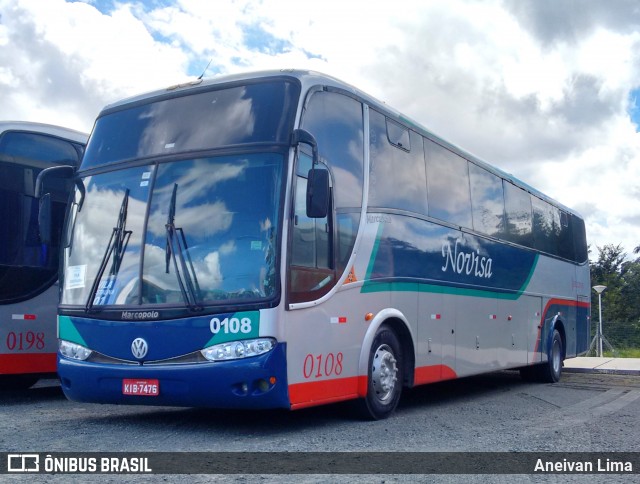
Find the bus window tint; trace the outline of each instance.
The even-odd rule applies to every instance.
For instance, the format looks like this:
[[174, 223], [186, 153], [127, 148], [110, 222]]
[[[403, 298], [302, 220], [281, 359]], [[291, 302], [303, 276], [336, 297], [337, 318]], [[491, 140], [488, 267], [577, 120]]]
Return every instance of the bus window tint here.
[[387, 138], [390, 143], [395, 146], [406, 151], [411, 151], [411, 145], [409, 133], [409, 129], [387, 118], [386, 121], [386, 126]]
[[558, 245], [558, 255], [563, 258], [573, 260], [576, 258], [573, 236], [572, 217], [565, 212], [560, 211], [560, 231]]
[[337, 270], [339, 274], [344, 271], [351, 254], [351, 250], [354, 245], [357, 233], [357, 229], [359, 220], [359, 214], [353, 212], [349, 213], [339, 213], [336, 215], [337, 237], [337, 251], [336, 258]]
[[303, 120], [303, 128], [312, 133], [316, 138], [320, 157], [325, 160], [335, 181], [335, 207], [361, 207], [363, 180], [363, 155], [364, 151], [362, 106], [359, 102], [346, 96], [330, 92], [317, 92], [312, 95]]
[[155, 101], [120, 111], [109, 112], [97, 119], [90, 146], [82, 163], [83, 170], [97, 165], [139, 157], [170, 154], [192, 150], [201, 150], [216, 146], [228, 146], [242, 143], [263, 142], [288, 142], [292, 111], [286, 109], [298, 95], [298, 89], [293, 83], [274, 81], [200, 92], [196, 94]]
[[558, 239], [560, 227], [560, 211], [546, 202], [535, 197], [531, 197], [533, 213], [533, 227], [534, 247], [539, 250], [555, 255], [558, 253]]
[[429, 140], [425, 140], [425, 150], [427, 157], [427, 179], [429, 215], [447, 222], [464, 227], [472, 227], [471, 203], [470, 198], [468, 161], [441, 146]]
[[469, 164], [471, 192], [471, 198], [473, 210], [473, 228], [477, 231], [493, 236], [500, 236], [504, 230], [504, 195], [502, 181], [499, 177], [472, 163]]
[[48, 183], [52, 198], [52, 238], [50, 244], [43, 244], [40, 239], [38, 224], [38, 200], [34, 198], [37, 175], [45, 168], [57, 164], [78, 165], [79, 151], [71, 142], [43, 134], [15, 131], [8, 131], [0, 139], [0, 195], [2, 199], [0, 214], [4, 223], [4, 228], [0, 235], [0, 285], [2, 289], [1, 302], [8, 302], [25, 298], [25, 294], [35, 294], [52, 284], [57, 276], [58, 262], [58, 249], [69, 188], [65, 180], [49, 176]]
[[504, 183], [505, 203], [506, 220], [507, 222], [506, 239], [512, 242], [529, 247], [533, 247], [532, 226], [531, 201], [531, 196], [525, 191], [505, 181]]
[[[297, 173], [303, 171], [304, 175], [300, 174], [296, 177], [295, 206], [295, 217], [293, 231], [291, 261], [293, 265], [308, 267], [329, 269], [331, 265], [329, 257], [330, 253], [329, 248], [328, 217], [317, 219], [307, 217], [306, 212], [307, 171], [298, 168]], [[305, 154], [301, 154], [298, 166], [311, 166], [311, 158]], [[322, 166], [315, 169], [323, 169]]]
[[587, 261], [588, 257], [588, 249], [586, 241], [585, 225], [583, 220], [575, 215], [571, 215], [572, 222], [573, 226], [573, 231], [575, 252], [575, 256], [574, 261], [581, 263]]
[[[335, 273], [332, 266], [332, 241], [331, 217], [317, 218], [308, 218], [306, 212], [307, 171], [303, 167], [311, 167], [311, 159], [306, 153], [299, 153], [294, 202], [295, 211], [293, 221], [291, 240], [291, 268], [289, 274], [292, 303], [315, 299], [322, 296], [332, 288], [335, 281]], [[315, 170], [326, 169], [321, 164]]]
[[362, 104], [347, 96], [333, 92], [321, 91], [312, 94], [303, 119], [303, 127], [314, 135], [317, 141], [319, 154], [322, 164], [315, 169], [329, 169], [332, 186], [332, 197], [329, 214], [325, 219], [310, 219], [306, 217], [305, 202], [307, 168], [310, 164], [309, 157], [303, 153], [299, 154], [295, 193], [295, 211], [292, 228], [291, 249], [292, 256], [289, 274], [290, 302], [300, 302], [314, 300], [329, 292], [345, 269], [355, 242], [362, 202], [364, 171], [364, 145]]
[[53, 163], [77, 165], [82, 147], [73, 143], [50, 136], [35, 133], [19, 132], [9, 132], [4, 134], [0, 140], [0, 158], [10, 157], [10, 161], [25, 163], [27, 165], [43, 167], [43, 163]]
[[426, 185], [426, 176], [422, 140], [421, 136], [389, 120], [385, 124], [385, 117], [377, 112], [370, 110], [370, 157], [371, 161], [369, 185], [369, 206], [392, 208], [427, 214]]

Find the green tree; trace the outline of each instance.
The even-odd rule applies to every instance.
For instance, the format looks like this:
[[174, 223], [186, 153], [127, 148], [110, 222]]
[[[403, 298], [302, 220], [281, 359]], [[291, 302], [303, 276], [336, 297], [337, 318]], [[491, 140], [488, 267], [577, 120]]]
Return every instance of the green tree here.
[[[622, 271], [627, 255], [620, 244], [616, 245], [610, 244], [601, 248], [596, 246], [598, 253], [598, 259], [591, 264], [591, 281], [593, 285], [604, 285], [608, 287], [602, 296], [603, 308], [603, 320], [608, 321], [615, 321], [624, 319], [625, 311], [622, 295], [622, 290], [624, 283], [622, 276]], [[594, 308], [594, 312], [598, 309]]]
[[[597, 246], [598, 256], [596, 261], [591, 263], [591, 280], [593, 285], [600, 284], [608, 287], [602, 295], [603, 308], [602, 313], [605, 328], [604, 334], [613, 346], [617, 349], [628, 347], [640, 348], [640, 256], [634, 260], [629, 260], [621, 245], [614, 245], [610, 244], [601, 248]], [[597, 303], [594, 297], [593, 314], [597, 314]]]

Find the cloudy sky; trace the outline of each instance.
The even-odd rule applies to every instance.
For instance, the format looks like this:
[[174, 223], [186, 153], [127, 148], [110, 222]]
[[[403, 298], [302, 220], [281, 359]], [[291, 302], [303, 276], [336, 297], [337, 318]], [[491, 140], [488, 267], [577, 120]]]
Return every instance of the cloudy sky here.
[[629, 254], [640, 242], [640, 4], [637, 0], [323, 0], [163, 0], [129, 1], [0, 0], [0, 118], [46, 122], [89, 131], [101, 107], [120, 98], [174, 84], [201, 74], [211, 59], [206, 77], [252, 70], [293, 67], [318, 70], [345, 80], [403, 112], [432, 131], [532, 185], [585, 215], [590, 245], [621, 244]]

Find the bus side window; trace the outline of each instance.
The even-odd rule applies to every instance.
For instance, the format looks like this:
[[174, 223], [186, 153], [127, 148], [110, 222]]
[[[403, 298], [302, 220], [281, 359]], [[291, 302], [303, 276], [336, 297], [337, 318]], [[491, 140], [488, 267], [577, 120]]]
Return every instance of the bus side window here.
[[467, 160], [430, 140], [425, 139], [425, 151], [427, 155], [427, 174], [428, 208], [429, 216], [463, 227], [472, 228], [472, 216], [470, 192], [469, 171]]
[[571, 214], [561, 211], [560, 214], [560, 230], [558, 247], [559, 249], [559, 256], [571, 260], [575, 260], [576, 256], [574, 244], [574, 239]]
[[426, 179], [426, 172], [424, 158], [422, 137], [413, 131], [390, 120], [371, 108], [369, 112], [370, 150], [369, 207], [390, 208], [410, 211], [422, 214], [427, 214]]
[[[319, 218], [309, 218], [306, 214], [306, 193], [308, 181], [306, 167], [311, 167], [311, 157], [301, 152], [296, 172], [294, 221], [293, 222], [293, 240], [291, 258], [292, 264], [305, 267], [330, 268], [329, 245], [329, 217]], [[324, 168], [316, 167], [316, 171]]]
[[[335, 275], [333, 268], [331, 212], [331, 206], [328, 217], [322, 218], [309, 218], [306, 214], [306, 206], [307, 174], [311, 164], [311, 159], [306, 153], [300, 153], [295, 178], [294, 215], [292, 227], [290, 285], [293, 303], [320, 296], [333, 286]], [[321, 166], [316, 166], [316, 170], [325, 169]]]
[[328, 293], [345, 271], [355, 241], [362, 204], [364, 172], [364, 135], [363, 108], [360, 102], [344, 94], [327, 90], [310, 93], [303, 120], [302, 128], [312, 133], [317, 141], [320, 159], [327, 165], [316, 165], [316, 169], [329, 169], [332, 187], [329, 214], [326, 219], [307, 219], [305, 211], [305, 195], [310, 156], [300, 152], [296, 170], [294, 218], [291, 227], [291, 254], [289, 274], [289, 301], [293, 303], [315, 300]]
[[506, 181], [503, 183], [505, 198], [505, 207], [507, 226], [506, 235], [506, 239], [512, 242], [528, 247], [533, 247], [532, 220], [532, 204], [530, 194], [518, 187]]
[[560, 231], [560, 212], [557, 208], [546, 202], [532, 195], [533, 221], [533, 229], [534, 245], [536, 249], [553, 255], [559, 255], [559, 248], [558, 244]]
[[502, 181], [499, 177], [470, 162], [469, 166], [471, 190], [473, 225], [474, 230], [495, 237], [499, 237], [503, 235], [504, 229], [504, 195]]
[[588, 247], [586, 243], [585, 225], [582, 219], [575, 215], [570, 215], [571, 219], [573, 228], [573, 232], [575, 252], [575, 262], [582, 263], [588, 260]]

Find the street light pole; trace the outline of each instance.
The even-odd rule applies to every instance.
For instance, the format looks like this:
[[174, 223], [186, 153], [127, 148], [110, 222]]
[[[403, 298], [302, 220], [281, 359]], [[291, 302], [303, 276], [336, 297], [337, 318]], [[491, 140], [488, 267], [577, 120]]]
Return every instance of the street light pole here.
[[601, 357], [603, 356], [603, 340], [602, 317], [602, 311], [601, 296], [602, 292], [607, 288], [603, 285], [597, 285], [592, 288], [598, 293], [599, 307], [599, 317], [598, 340], [598, 356]]

